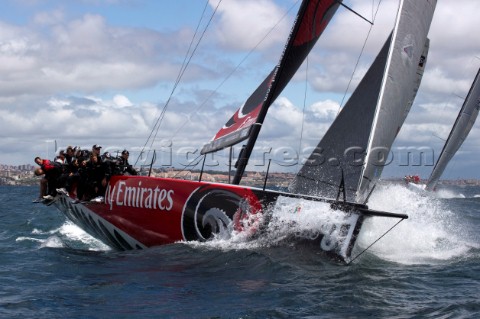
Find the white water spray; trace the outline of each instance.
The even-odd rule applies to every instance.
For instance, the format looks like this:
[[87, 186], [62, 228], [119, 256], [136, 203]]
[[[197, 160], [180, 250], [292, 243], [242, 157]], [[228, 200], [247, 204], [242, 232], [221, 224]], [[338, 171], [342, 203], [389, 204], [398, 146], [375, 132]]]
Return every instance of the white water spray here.
[[[253, 239], [248, 235], [256, 233], [258, 225], [262, 224], [262, 220], [255, 222], [249, 222], [249, 227], [253, 227], [252, 231], [245, 229], [240, 232], [233, 231], [233, 226], [228, 227], [229, 234], [217, 234], [213, 240], [204, 243], [192, 242], [187, 244], [197, 247], [206, 247], [225, 250], [265, 248], [275, 246], [288, 245], [298, 239], [314, 239], [321, 235], [326, 235], [330, 238], [329, 242], [334, 243], [343, 240], [339, 232], [339, 228], [333, 228], [333, 225], [338, 225], [349, 224], [352, 217], [348, 216], [344, 212], [331, 209], [329, 203], [311, 201], [297, 198], [280, 197], [274, 206], [270, 208], [271, 218], [266, 228], [262, 230], [261, 235]], [[256, 219], [255, 214], [252, 214], [251, 219]]]
[[[426, 196], [410, 190], [400, 185], [388, 185], [377, 188], [369, 202], [369, 208], [396, 213], [401, 213], [409, 215], [408, 219], [402, 222], [368, 250], [381, 258], [405, 264], [422, 264], [451, 259], [465, 255], [475, 244], [471, 243], [462, 230], [461, 219], [453, 212], [448, 209], [445, 204], [436, 198], [430, 196]], [[365, 222], [357, 243], [359, 247], [365, 248], [381, 236], [392, 226], [397, 222], [391, 218], [373, 217]]]
[[[47, 231], [43, 231], [35, 228], [31, 233], [36, 237], [21, 237], [17, 238], [17, 241], [21, 241], [28, 240], [38, 242], [40, 243], [40, 248], [62, 248], [70, 246], [75, 246], [73, 247], [81, 246], [88, 250], [97, 251], [107, 251], [111, 249], [100, 241], [93, 237], [71, 222], [67, 220], [63, 225], [55, 229]], [[45, 238], [36, 238], [40, 236]]]

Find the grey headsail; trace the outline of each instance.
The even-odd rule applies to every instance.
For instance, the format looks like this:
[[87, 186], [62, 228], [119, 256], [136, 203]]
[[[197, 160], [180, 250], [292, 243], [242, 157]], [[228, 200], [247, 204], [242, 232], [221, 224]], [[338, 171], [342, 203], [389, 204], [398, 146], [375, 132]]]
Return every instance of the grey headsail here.
[[367, 151], [366, 159], [357, 191], [356, 201], [361, 203], [365, 201], [381, 176], [384, 166], [388, 164], [389, 152], [397, 134], [404, 122], [406, 106], [412, 101], [412, 95], [405, 92], [415, 92], [417, 73], [418, 66], [426, 44], [428, 31], [432, 20], [437, 0], [402, 0], [400, 4], [399, 12], [393, 34], [391, 47], [374, 119]]

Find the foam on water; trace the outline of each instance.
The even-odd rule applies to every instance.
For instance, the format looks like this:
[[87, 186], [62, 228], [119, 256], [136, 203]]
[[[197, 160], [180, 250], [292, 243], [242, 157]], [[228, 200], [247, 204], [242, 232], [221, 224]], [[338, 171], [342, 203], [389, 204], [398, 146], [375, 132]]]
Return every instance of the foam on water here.
[[[369, 208], [395, 213], [407, 214], [409, 218], [401, 222], [368, 250], [379, 258], [405, 264], [429, 264], [461, 258], [468, 254], [472, 249], [480, 247], [465, 231], [465, 226], [455, 212], [448, 209], [445, 203], [436, 198], [410, 190], [401, 185], [390, 185], [377, 188], [370, 200]], [[328, 233], [329, 227], [323, 226], [344, 221], [345, 215], [341, 212], [330, 209], [329, 205], [324, 203], [307, 201], [299, 199], [286, 198], [281, 205], [276, 205], [273, 209], [272, 218], [265, 232], [258, 238], [252, 240], [243, 233], [235, 233], [231, 224], [224, 234], [218, 234], [214, 240], [203, 243], [188, 243], [188, 245], [226, 250], [243, 249], [251, 249], [285, 244], [284, 240], [293, 235], [301, 237], [317, 236], [318, 232]], [[365, 249], [387, 232], [399, 219], [380, 217], [373, 217], [366, 219], [357, 242], [357, 252]]]
[[46, 238], [39, 238], [23, 236], [21, 236], [16, 239], [17, 242], [27, 241], [36, 242], [40, 244], [40, 248], [48, 247], [53, 248], [60, 248], [65, 247], [63, 243], [59, 237], [55, 236], [50, 236]]
[[109, 246], [105, 245], [100, 241], [93, 237], [71, 222], [67, 221], [60, 227], [58, 231], [61, 236], [69, 239], [69, 241], [77, 242], [87, 246], [87, 250], [100, 251], [110, 250]]
[[320, 202], [309, 201], [301, 199], [287, 198], [280, 197], [273, 208], [272, 217], [267, 229], [265, 237], [266, 241], [274, 244], [280, 243], [283, 239], [293, 235], [298, 238], [314, 238], [321, 234], [328, 234], [335, 238], [335, 233], [330, 234], [332, 225], [345, 222], [347, 217], [344, 212], [331, 209], [329, 204]]
[[441, 189], [439, 190], [431, 193], [437, 198], [445, 199], [460, 198], [466, 198], [466, 196], [460, 193], [456, 192], [452, 190], [445, 189]]
[[[34, 228], [31, 233], [37, 237], [21, 237], [17, 238], [17, 241], [21, 241], [28, 240], [38, 242], [40, 243], [40, 248], [52, 248], [77, 247], [81, 247], [84, 249], [95, 251], [102, 251], [111, 250], [108, 246], [91, 236], [73, 223], [69, 221], [65, 221], [63, 225], [58, 228], [46, 231], [41, 230]], [[42, 237], [44, 238], [37, 238]]]
[[17, 242], [26, 241], [36, 242], [40, 244], [40, 248], [48, 247], [59, 248], [64, 247], [63, 243], [59, 237], [55, 235], [59, 230], [59, 228], [47, 231], [39, 230], [41, 229], [34, 228], [31, 233], [31, 234], [36, 237], [21, 236], [16, 239]]
[[[369, 202], [369, 207], [373, 209], [409, 215], [409, 219], [403, 221], [370, 248], [369, 252], [382, 259], [407, 264], [422, 264], [462, 257], [478, 245], [463, 230], [464, 226], [454, 212], [450, 211], [439, 199], [410, 190], [401, 185], [386, 185], [376, 189]], [[285, 240], [292, 236], [309, 238], [316, 236], [320, 233], [329, 233], [330, 228], [324, 226], [343, 222], [346, 214], [331, 209], [328, 204], [291, 198], [284, 198], [272, 208], [271, 220], [261, 236], [252, 239], [247, 232], [235, 232], [230, 224], [223, 233], [217, 234], [213, 240], [206, 242], [192, 242], [184, 243], [191, 246], [225, 250], [264, 248], [288, 244]], [[59, 247], [72, 246], [95, 251], [103, 251], [111, 249], [72, 223], [68, 221], [57, 229], [43, 231], [36, 229], [32, 230], [32, 238], [18, 238], [17, 241], [28, 240], [41, 242], [41, 247]], [[358, 250], [363, 250], [380, 237], [399, 220], [397, 219], [378, 217], [366, 219], [357, 242]], [[262, 221], [252, 223], [254, 230]]]
[[16, 242], [28, 241], [37, 242], [41, 242], [39, 243], [43, 242], [43, 240], [36, 238], [29, 237], [23, 236], [19, 236], [21, 237], [16, 238]]
[[[471, 248], [477, 246], [468, 239], [461, 221], [455, 213], [447, 209], [444, 204], [437, 199], [429, 196], [423, 196], [400, 185], [389, 185], [378, 188], [372, 196], [368, 205], [372, 209], [382, 210], [394, 213], [403, 213], [409, 215], [408, 219], [402, 222], [368, 250], [381, 258], [405, 264], [422, 264], [464, 256]], [[389, 229], [398, 221], [390, 218], [372, 217], [365, 222], [358, 240], [359, 246], [365, 248], [385, 233]]]
[[277, 202], [275, 206], [271, 208], [271, 218], [267, 226], [262, 232], [260, 236], [257, 236], [253, 239], [248, 235], [255, 232], [259, 224], [262, 224], [263, 220], [258, 220], [254, 223], [250, 223], [250, 227], [255, 228], [251, 232], [247, 229], [246, 231], [238, 232], [234, 231], [231, 224], [225, 231], [229, 233], [223, 233], [216, 235], [214, 239], [203, 243], [195, 242], [190, 242], [186, 244], [196, 247], [205, 247], [226, 250], [263, 248], [281, 245], [290, 244], [290, 238], [315, 238], [320, 234], [328, 234], [335, 242], [336, 236], [336, 232], [331, 233], [331, 225], [338, 224], [346, 221], [346, 217], [345, 213], [331, 209], [329, 204], [320, 202], [307, 201], [302, 199], [286, 198], [281, 197]]
[[46, 248], [44, 247], [53, 248], [64, 248], [65, 246], [63, 242], [59, 237], [55, 236], [51, 236], [43, 240], [42, 241], [40, 247], [41, 248]]
[[425, 184], [418, 184], [408, 183], [407, 186], [408, 189], [422, 195], [434, 197], [443, 199], [460, 198], [467, 198], [463, 194], [456, 192], [450, 189], [440, 189], [436, 191], [427, 191], [425, 190], [426, 186]]

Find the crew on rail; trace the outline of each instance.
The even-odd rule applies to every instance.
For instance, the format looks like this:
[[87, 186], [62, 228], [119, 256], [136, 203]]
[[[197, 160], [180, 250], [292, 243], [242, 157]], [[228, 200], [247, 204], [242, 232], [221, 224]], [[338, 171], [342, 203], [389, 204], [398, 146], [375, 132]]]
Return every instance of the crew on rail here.
[[101, 153], [102, 146], [95, 144], [91, 150], [82, 150], [78, 147], [67, 146], [66, 150], [61, 150], [53, 161], [36, 157], [34, 160], [39, 167], [35, 169], [35, 175], [44, 177], [40, 181], [40, 191], [39, 198], [33, 202], [52, 200], [59, 193], [63, 193], [71, 196], [75, 194], [77, 199], [81, 201], [85, 201], [102, 198], [104, 196], [107, 184], [112, 175], [137, 175], [138, 173], [128, 161], [129, 153], [127, 150], [123, 150], [120, 156], [114, 157], [108, 152]]

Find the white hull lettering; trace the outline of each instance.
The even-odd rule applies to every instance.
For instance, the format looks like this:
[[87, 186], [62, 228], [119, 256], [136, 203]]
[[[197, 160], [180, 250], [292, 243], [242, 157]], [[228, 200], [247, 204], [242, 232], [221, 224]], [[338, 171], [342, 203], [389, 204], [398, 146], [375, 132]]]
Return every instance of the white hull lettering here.
[[157, 186], [154, 189], [149, 187], [142, 187], [142, 183], [140, 180], [137, 186], [127, 186], [125, 181], [119, 181], [112, 189], [109, 184], [107, 189], [105, 201], [109, 206], [111, 211], [114, 205], [138, 208], [142, 208], [154, 210], [169, 211], [173, 208], [173, 200], [174, 190], [162, 189]]

